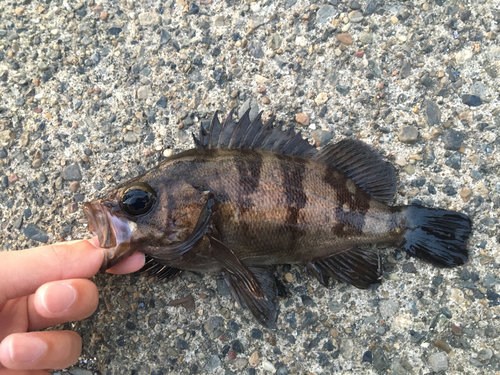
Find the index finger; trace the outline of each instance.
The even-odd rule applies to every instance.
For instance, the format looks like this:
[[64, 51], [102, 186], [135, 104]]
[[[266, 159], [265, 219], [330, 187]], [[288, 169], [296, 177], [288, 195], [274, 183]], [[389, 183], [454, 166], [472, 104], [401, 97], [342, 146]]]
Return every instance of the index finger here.
[[0, 252], [0, 307], [5, 301], [34, 293], [42, 285], [50, 281], [80, 278], [88, 278], [97, 273], [104, 259], [104, 253], [102, 249], [93, 245], [91, 241], [83, 240], [56, 244], [20, 251]]

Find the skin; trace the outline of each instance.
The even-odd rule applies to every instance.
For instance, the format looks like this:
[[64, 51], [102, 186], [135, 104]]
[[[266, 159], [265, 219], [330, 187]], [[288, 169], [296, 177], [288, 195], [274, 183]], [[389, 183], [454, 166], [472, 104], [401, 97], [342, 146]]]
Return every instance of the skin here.
[[[46, 375], [51, 374], [45, 369], [59, 369], [68, 367], [77, 361], [81, 351], [81, 338], [77, 333], [70, 331], [53, 331], [31, 332], [66, 322], [85, 319], [91, 315], [97, 307], [99, 298], [96, 285], [88, 279], [97, 273], [103, 263], [105, 250], [99, 247], [97, 237], [90, 240], [73, 241], [45, 246], [22, 251], [0, 252], [0, 375]], [[137, 252], [107, 271], [116, 274], [130, 273], [139, 270], [144, 264], [144, 255]]]

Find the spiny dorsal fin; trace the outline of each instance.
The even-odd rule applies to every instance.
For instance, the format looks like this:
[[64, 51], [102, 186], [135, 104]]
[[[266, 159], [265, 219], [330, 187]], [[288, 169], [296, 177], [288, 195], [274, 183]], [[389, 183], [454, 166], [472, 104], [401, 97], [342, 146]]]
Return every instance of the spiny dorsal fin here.
[[195, 138], [195, 143], [197, 148], [248, 148], [272, 151], [278, 153], [291, 154], [299, 156], [311, 156], [316, 153], [316, 149], [303, 139], [300, 133], [295, 133], [292, 127], [283, 131], [280, 126], [273, 128], [274, 117], [272, 117], [264, 124], [261, 119], [262, 112], [251, 121], [249, 116], [250, 110], [249, 108], [237, 122], [233, 118], [234, 111], [232, 109], [223, 124], [220, 123], [216, 112], [207, 131], [200, 126], [199, 139]]
[[390, 163], [384, 161], [379, 153], [374, 149], [362, 141], [351, 139], [346, 139], [334, 144], [330, 144], [325, 147], [314, 155], [314, 158], [327, 164], [331, 167], [342, 173], [352, 180], [355, 184], [361, 188], [375, 199], [381, 202], [390, 203], [394, 198], [397, 186], [397, 178], [396, 173], [393, 167]]

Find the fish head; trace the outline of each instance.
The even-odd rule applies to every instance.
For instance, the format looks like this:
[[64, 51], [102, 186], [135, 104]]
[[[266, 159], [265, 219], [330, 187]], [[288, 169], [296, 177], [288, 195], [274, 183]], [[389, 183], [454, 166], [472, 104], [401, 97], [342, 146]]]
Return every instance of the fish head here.
[[88, 229], [98, 237], [100, 247], [108, 249], [100, 271], [104, 271], [120, 262], [137, 251], [147, 252], [159, 248], [163, 248], [181, 241], [187, 237], [195, 219], [184, 222], [172, 218], [172, 209], [168, 202], [172, 195], [168, 193], [168, 184], [158, 179], [150, 179], [140, 176], [121, 185], [101, 198], [82, 204], [88, 221]]

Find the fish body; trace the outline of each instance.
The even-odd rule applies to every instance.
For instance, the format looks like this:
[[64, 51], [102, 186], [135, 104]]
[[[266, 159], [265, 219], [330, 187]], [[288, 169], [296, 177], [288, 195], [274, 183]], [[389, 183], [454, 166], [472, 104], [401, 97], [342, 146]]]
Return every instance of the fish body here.
[[391, 165], [383, 161], [376, 151], [358, 140], [344, 140], [318, 151], [291, 130], [285, 131], [272, 127], [272, 119], [264, 125], [259, 118], [251, 122], [247, 113], [236, 123], [231, 113], [223, 125], [215, 115], [208, 132], [202, 128], [196, 141], [197, 147], [174, 155], [144, 174], [122, 184], [105, 197], [84, 205], [89, 222], [89, 229], [99, 236], [100, 246], [109, 248], [104, 270], [134, 252], [141, 251], [151, 257], [146, 269], [166, 278], [172, 278], [184, 270], [204, 272], [222, 272], [233, 296], [265, 326], [275, 327], [278, 308], [276, 286], [272, 273], [272, 266], [278, 264], [305, 264], [324, 286], [332, 278], [364, 289], [378, 282], [381, 274], [379, 254], [363, 245], [384, 243], [399, 245], [409, 253], [440, 266], [455, 266], [467, 262], [467, 241], [471, 231], [471, 222], [466, 215], [451, 211], [413, 206], [389, 206], [396, 190], [396, 175]]

